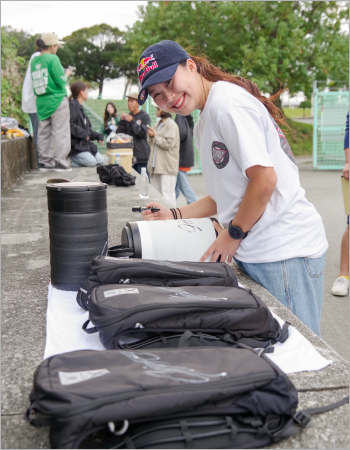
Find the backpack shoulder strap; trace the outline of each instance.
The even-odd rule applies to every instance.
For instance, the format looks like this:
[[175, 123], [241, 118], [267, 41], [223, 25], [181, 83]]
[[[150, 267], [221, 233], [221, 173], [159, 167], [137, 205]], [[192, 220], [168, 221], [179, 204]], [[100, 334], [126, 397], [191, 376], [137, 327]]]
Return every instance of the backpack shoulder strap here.
[[114, 246], [109, 248], [108, 251], [108, 256], [115, 257], [128, 257], [133, 258], [134, 256], [134, 249], [132, 248], [125, 247], [122, 245], [117, 245], [119, 246]]

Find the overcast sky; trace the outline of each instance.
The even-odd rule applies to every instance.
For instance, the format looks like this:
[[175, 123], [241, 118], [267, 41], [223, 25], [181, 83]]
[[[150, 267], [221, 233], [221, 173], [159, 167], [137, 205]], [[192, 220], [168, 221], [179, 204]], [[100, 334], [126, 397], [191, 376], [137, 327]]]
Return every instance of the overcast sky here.
[[34, 1], [28, 1], [1, 1], [1, 26], [12, 26], [13, 28], [26, 30], [32, 34], [40, 34], [48, 32], [53, 32], [57, 34], [60, 39], [81, 28], [90, 27], [97, 24], [104, 23], [117, 28], [125, 32], [127, 25], [132, 26], [138, 18], [138, 5], [146, 5], [147, 1]]

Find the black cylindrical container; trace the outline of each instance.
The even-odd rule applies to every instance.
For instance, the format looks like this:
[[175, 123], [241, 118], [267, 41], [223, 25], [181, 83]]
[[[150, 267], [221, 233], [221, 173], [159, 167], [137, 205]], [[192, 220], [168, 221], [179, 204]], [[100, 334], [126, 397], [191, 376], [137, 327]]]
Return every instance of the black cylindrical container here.
[[63, 290], [78, 290], [85, 279], [89, 276], [91, 260], [98, 255], [107, 255], [108, 245], [107, 185], [99, 182], [67, 182], [47, 185], [47, 192], [49, 216], [50, 250], [51, 276], [51, 282], [54, 287]]

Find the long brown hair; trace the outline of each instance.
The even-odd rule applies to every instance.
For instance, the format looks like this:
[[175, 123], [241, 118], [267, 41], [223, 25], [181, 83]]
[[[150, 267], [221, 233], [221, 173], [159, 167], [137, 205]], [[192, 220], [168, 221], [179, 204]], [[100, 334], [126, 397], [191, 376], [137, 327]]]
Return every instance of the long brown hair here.
[[85, 90], [88, 86], [88, 85], [81, 81], [75, 81], [70, 87], [71, 93], [71, 97], [70, 95], [69, 100], [75, 99], [79, 96], [80, 92]]
[[[105, 109], [104, 118], [104, 126], [107, 127], [108, 121], [111, 117], [116, 118], [117, 114], [117, 109], [114, 103], [112, 102], [108, 102], [106, 105]], [[113, 109], [114, 107], [114, 112], [110, 115], [107, 110], [108, 105], [112, 105]]]
[[[275, 104], [282, 92], [288, 89], [283, 89], [272, 95], [268, 98], [263, 95], [256, 84], [247, 79], [227, 73], [209, 62], [205, 56], [194, 56], [189, 54], [190, 58], [194, 61], [197, 67], [197, 72], [210, 82], [226, 81], [241, 87], [246, 90], [263, 104], [277, 123], [290, 129], [289, 125], [286, 123], [284, 115], [281, 109]], [[186, 61], [184, 61], [179, 64], [186, 65]]]

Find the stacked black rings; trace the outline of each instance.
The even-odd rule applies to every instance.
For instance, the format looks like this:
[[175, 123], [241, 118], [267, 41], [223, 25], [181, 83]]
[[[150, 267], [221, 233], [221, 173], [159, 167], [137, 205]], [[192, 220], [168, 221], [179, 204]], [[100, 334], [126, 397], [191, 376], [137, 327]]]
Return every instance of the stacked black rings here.
[[47, 185], [47, 193], [49, 216], [50, 250], [51, 276], [51, 282], [54, 287], [63, 290], [78, 290], [83, 282], [89, 275], [91, 259], [99, 255], [107, 255], [108, 247], [107, 185], [103, 183], [85, 182], [67, 182]]

